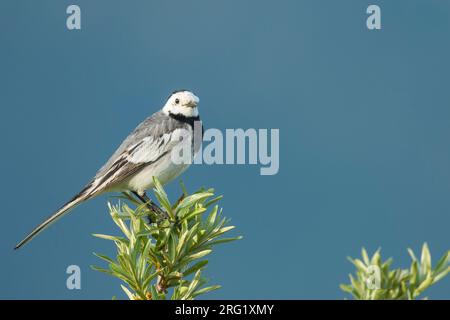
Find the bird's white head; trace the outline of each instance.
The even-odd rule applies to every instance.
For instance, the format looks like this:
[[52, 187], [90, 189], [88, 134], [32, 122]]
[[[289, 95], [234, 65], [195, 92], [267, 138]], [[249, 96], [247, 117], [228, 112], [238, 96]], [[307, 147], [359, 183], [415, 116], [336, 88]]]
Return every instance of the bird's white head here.
[[172, 93], [168, 99], [162, 110], [167, 114], [181, 115], [187, 117], [198, 117], [198, 111], [197, 107], [199, 102], [199, 98], [191, 92], [186, 90], [177, 90]]

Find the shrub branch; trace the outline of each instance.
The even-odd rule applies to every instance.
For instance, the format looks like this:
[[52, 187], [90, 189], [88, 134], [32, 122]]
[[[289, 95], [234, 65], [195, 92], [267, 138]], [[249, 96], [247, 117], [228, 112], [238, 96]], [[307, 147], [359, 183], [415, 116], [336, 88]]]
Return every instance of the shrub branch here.
[[200, 190], [188, 196], [183, 185], [183, 195], [172, 205], [159, 181], [155, 179], [155, 195], [163, 212], [168, 217], [161, 220], [160, 212], [156, 213], [148, 203], [142, 203], [128, 193], [124, 193], [120, 198], [124, 200], [115, 205], [108, 204], [111, 217], [124, 236], [115, 236], [96, 234], [94, 236], [114, 242], [117, 250], [116, 260], [101, 254], [94, 254], [108, 263], [108, 269], [92, 265], [92, 269], [117, 277], [127, 285], [120, 285], [129, 298], [134, 300], [179, 299], [193, 299], [200, 295], [221, 288], [217, 285], [206, 286], [207, 280], [201, 275], [209, 261], [204, 258], [211, 253], [217, 244], [233, 241], [242, 237], [223, 238], [222, 236], [232, 230], [235, 226], [229, 226], [227, 219], [223, 217], [217, 203], [222, 196], [214, 197], [214, 189]]
[[413, 300], [418, 298], [428, 288], [445, 277], [450, 271], [450, 250], [443, 255], [434, 268], [432, 267], [431, 256], [427, 243], [422, 246], [421, 258], [419, 260], [411, 249], [407, 249], [412, 260], [411, 265], [408, 269], [391, 269], [392, 258], [382, 262], [380, 251], [378, 249], [370, 259], [366, 250], [362, 248], [362, 259], [356, 259], [348, 258], [351, 263], [356, 267], [356, 275], [349, 275], [350, 280], [350, 284], [343, 284], [340, 286], [343, 291], [352, 295], [354, 299], [363, 300]]

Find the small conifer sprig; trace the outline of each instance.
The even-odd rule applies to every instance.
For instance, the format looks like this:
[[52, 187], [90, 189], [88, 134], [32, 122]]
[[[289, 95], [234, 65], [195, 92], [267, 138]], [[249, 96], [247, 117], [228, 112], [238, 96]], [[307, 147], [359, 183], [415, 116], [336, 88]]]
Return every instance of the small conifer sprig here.
[[370, 259], [366, 250], [362, 248], [362, 259], [356, 259], [348, 258], [351, 263], [356, 267], [356, 276], [350, 275], [350, 284], [340, 286], [343, 291], [352, 295], [354, 299], [361, 300], [412, 300], [416, 299], [428, 288], [445, 277], [450, 271], [450, 250], [443, 255], [434, 268], [432, 266], [430, 251], [426, 242], [422, 248], [420, 261], [411, 249], [407, 249], [412, 260], [411, 265], [408, 269], [391, 269], [392, 257], [383, 262], [378, 249]]
[[[155, 218], [155, 213], [128, 193], [124, 193], [122, 197], [125, 201], [115, 205], [109, 204], [109, 209], [112, 219], [122, 232], [124, 236], [115, 236], [95, 234], [96, 237], [113, 241], [117, 250], [116, 259], [95, 253], [100, 258], [108, 263], [108, 268], [92, 266], [94, 270], [100, 271], [120, 279], [126, 284], [121, 287], [129, 298], [134, 300], [179, 299], [193, 299], [202, 294], [218, 289], [219, 285], [206, 286], [207, 280], [201, 275], [208, 262], [205, 257], [211, 254], [216, 245], [240, 239], [242, 237], [231, 237], [227, 238], [221, 237], [235, 227], [228, 225], [228, 220], [221, 215], [221, 211], [217, 204], [222, 196], [214, 197], [214, 189], [200, 190], [188, 196], [183, 185], [183, 195], [175, 204], [171, 204], [166, 193], [160, 183], [155, 179], [155, 194], [162, 210], [168, 215], [167, 219], [156, 219], [156, 223], [149, 223], [149, 214]], [[128, 202], [133, 204], [135, 208], [129, 207]]]

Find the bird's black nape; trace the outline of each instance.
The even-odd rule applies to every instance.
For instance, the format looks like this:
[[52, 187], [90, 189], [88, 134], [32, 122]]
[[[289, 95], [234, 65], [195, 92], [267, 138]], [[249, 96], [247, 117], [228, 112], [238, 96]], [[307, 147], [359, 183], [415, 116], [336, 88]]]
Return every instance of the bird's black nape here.
[[190, 91], [186, 89], [176, 89], [178, 90], [174, 90], [169, 96], [168, 99], [173, 95], [180, 92]]
[[180, 92], [188, 91], [190, 90], [184, 89], [179, 89], [175, 90], [171, 93], [174, 94]]

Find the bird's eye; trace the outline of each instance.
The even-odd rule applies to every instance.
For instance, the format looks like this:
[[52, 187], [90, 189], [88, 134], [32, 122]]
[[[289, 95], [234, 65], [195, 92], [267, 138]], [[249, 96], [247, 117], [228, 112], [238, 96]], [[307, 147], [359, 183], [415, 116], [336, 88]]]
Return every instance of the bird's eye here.
[[176, 99], [175, 100], [175, 104], [179, 104], [180, 100], [178, 98]]

